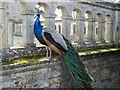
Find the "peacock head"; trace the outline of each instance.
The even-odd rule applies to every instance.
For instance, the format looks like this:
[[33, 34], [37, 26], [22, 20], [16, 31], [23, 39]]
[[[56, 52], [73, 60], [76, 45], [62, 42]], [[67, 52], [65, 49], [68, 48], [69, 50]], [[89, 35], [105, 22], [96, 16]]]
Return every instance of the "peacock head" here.
[[37, 15], [43, 14], [42, 15], [45, 13], [42, 11], [36, 11]]
[[36, 11], [35, 17], [38, 16], [43, 15], [45, 13], [42, 11]]
[[34, 19], [34, 23], [36, 21], [37, 17], [40, 17], [40, 15], [44, 15], [44, 12], [42, 11], [35, 11]]

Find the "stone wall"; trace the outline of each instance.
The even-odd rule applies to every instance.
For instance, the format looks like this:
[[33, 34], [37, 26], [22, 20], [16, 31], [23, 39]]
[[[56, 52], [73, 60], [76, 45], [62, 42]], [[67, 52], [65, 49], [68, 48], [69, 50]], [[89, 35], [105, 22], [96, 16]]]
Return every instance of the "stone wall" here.
[[115, 51], [113, 52], [100, 53], [93, 55], [91, 55], [83, 56], [83, 60], [85, 60], [85, 63], [88, 69], [89, 73], [94, 79], [95, 82], [92, 84], [97, 88], [120, 88], [120, 72], [119, 68], [120, 70], [119, 64], [120, 66], [120, 51]]
[[[10, 64], [12, 65], [6, 65], [0, 66], [1, 68], [2, 66], [2, 76], [0, 76], [1, 79], [2, 77], [2, 82], [0, 82], [0, 86], [1, 86], [4, 88], [42, 88], [47, 88], [45, 87], [51, 88], [66, 87], [70, 87], [71, 85], [70, 77], [69, 76], [67, 71], [65, 71], [65, 67], [63, 67], [63, 63], [62, 59], [58, 60], [54, 59], [55, 60], [47, 60], [36, 62], [32, 62], [24, 64], [16, 65]], [[119, 68], [120, 60], [120, 51], [113, 51], [115, 52], [97, 53], [99, 54], [90, 55], [86, 55], [82, 56], [83, 59], [88, 69], [89, 73], [94, 79], [93, 85], [97, 88], [120, 88], [119, 86], [120, 82], [119, 82], [120, 77], [119, 77], [120, 72]]]
[[4, 88], [11, 88], [9, 87], [14, 88], [40, 88], [51, 87], [51, 88], [55, 87], [59, 87], [61, 82], [60, 72], [61, 66], [60, 68], [59, 61], [57, 60], [45, 60], [45, 61], [30, 63], [18, 65], [9, 65], [3, 66], [2, 79], [2, 83], [0, 83], [0, 87], [1, 86]]
[[43, 53], [45, 58], [46, 48], [45, 46], [41, 47], [36, 47], [32, 46], [34, 47], [27, 47], [23, 48], [25, 47], [21, 48], [18, 48], [14, 49], [16, 48], [12, 49], [9, 48], [2, 51], [2, 56], [1, 54], [2, 58], [2, 61], [5, 62], [6, 62], [18, 59], [19, 57], [26, 56], [32, 56], [37, 54], [41, 55], [38, 57], [42, 57]]

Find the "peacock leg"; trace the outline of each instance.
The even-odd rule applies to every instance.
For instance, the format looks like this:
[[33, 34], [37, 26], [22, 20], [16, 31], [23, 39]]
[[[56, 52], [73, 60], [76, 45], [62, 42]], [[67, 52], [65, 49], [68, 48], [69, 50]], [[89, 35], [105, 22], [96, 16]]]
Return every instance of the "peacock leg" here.
[[50, 60], [51, 58], [52, 53], [50, 48], [49, 47], [50, 54], [49, 58], [50, 56]]
[[46, 57], [44, 58], [51, 59], [51, 49], [48, 47], [46, 47]]
[[48, 47], [46, 47], [46, 58], [48, 58]]

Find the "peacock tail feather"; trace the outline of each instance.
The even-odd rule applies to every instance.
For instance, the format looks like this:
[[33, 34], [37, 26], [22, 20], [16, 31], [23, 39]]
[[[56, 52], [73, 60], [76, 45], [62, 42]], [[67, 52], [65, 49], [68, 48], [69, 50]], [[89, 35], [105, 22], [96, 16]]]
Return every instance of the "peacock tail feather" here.
[[84, 63], [83, 62], [82, 58], [80, 57], [78, 53], [68, 40], [63, 36], [64, 39], [66, 43], [68, 48], [68, 52], [64, 53], [62, 57], [63, 57], [66, 65], [68, 69], [71, 76], [71, 78], [73, 82], [74, 86], [73, 84], [73, 88], [85, 88], [83, 89], [88, 88], [93, 88], [91, 84], [91, 81], [93, 81], [92, 77], [88, 74], [87, 70]]

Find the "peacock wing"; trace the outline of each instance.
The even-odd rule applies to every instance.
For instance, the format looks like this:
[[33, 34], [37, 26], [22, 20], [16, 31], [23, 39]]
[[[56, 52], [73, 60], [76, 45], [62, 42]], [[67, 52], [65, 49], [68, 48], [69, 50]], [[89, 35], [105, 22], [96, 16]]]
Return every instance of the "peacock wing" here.
[[58, 31], [53, 29], [46, 26], [44, 28], [43, 26], [44, 35], [45, 37], [48, 41], [59, 49], [65, 52], [68, 50], [67, 45], [63, 38], [63, 37]]

